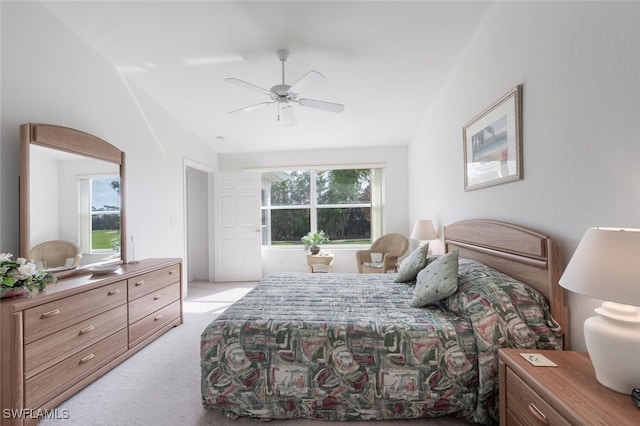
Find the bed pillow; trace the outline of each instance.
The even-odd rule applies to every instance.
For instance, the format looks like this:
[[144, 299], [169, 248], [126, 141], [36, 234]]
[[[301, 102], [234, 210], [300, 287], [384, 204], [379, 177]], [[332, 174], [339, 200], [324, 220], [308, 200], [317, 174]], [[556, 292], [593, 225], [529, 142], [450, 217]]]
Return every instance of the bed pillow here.
[[427, 255], [429, 247], [428, 242], [422, 246], [416, 249], [406, 258], [400, 263], [397, 275], [394, 280], [396, 282], [409, 282], [413, 281], [421, 270], [423, 270], [427, 263]]
[[416, 286], [414, 292], [414, 296], [410, 302], [410, 306], [415, 307], [421, 307], [446, 298], [452, 295], [456, 292], [458, 283], [458, 250], [443, 255], [427, 265], [423, 270], [418, 273]]

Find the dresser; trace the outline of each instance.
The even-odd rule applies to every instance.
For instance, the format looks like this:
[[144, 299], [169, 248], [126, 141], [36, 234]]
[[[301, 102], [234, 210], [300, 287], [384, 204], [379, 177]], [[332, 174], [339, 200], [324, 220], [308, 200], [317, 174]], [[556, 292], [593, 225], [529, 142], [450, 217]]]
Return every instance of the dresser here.
[[182, 323], [182, 259], [147, 259], [135, 264], [122, 264], [115, 272], [105, 275], [78, 274], [58, 280], [56, 284], [49, 284], [44, 292], [33, 292], [29, 297], [4, 298], [0, 303], [0, 377], [1, 425], [34, 424], [43, 410], [52, 410], [63, 401], [104, 374], [171, 328]]
[[[592, 364], [587, 353], [570, 351], [543, 351], [519, 349], [499, 349], [500, 399], [500, 425], [636, 425], [640, 424], [640, 411], [632, 401], [630, 395], [619, 393], [609, 389], [597, 382]], [[558, 366], [535, 366], [520, 355], [521, 352], [530, 355], [535, 359], [536, 355], [542, 355]]]

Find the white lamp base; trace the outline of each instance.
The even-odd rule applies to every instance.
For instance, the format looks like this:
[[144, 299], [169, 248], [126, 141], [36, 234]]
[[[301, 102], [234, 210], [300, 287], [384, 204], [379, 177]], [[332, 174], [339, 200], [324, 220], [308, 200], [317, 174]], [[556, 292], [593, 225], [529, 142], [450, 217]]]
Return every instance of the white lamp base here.
[[604, 302], [601, 306], [595, 309], [597, 316], [588, 318], [584, 324], [585, 342], [595, 370], [597, 380], [603, 385], [615, 391], [630, 395], [633, 389], [640, 386], [640, 310], [633, 306], [609, 302]]

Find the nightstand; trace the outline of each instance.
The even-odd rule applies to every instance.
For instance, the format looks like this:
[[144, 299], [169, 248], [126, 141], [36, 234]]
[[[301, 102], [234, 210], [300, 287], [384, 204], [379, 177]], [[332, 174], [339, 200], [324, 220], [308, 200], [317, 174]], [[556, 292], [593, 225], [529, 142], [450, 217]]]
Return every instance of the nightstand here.
[[325, 253], [313, 255], [314, 254], [307, 254], [307, 261], [309, 268], [310, 272], [329, 272], [334, 258], [333, 254], [325, 252]]
[[[635, 406], [629, 395], [622, 394], [609, 389], [597, 382], [592, 364], [587, 353], [568, 351], [548, 351], [517, 349], [499, 349], [500, 407], [500, 425], [636, 425], [640, 424], [640, 409]], [[536, 367], [522, 357], [519, 353], [540, 354], [557, 364], [557, 367]]]

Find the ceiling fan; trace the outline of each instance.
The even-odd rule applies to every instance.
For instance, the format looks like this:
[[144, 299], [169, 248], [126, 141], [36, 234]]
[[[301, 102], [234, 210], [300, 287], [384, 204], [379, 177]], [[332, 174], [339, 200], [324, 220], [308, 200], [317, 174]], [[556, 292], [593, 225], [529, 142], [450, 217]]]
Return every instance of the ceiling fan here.
[[303, 98], [298, 95], [315, 83], [325, 79], [324, 75], [315, 71], [310, 71], [291, 86], [285, 83], [285, 63], [289, 56], [289, 52], [283, 48], [277, 51], [278, 57], [282, 64], [282, 83], [272, 86], [270, 90], [236, 78], [226, 78], [225, 81], [245, 87], [255, 91], [258, 91], [268, 96], [270, 100], [232, 111], [229, 113], [232, 114], [253, 111], [276, 103], [278, 107], [278, 121], [288, 126], [294, 126], [297, 122], [291, 104], [296, 103], [303, 107], [308, 107], [338, 113], [344, 111], [344, 105], [325, 101]]

